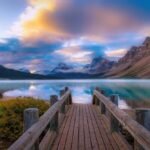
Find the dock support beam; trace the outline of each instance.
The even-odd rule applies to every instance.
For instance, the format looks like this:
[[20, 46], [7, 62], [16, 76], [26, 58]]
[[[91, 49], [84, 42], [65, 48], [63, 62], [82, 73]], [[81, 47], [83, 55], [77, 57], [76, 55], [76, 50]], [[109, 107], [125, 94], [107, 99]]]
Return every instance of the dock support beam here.
[[[110, 115], [110, 130], [111, 134], [113, 132], [118, 132], [119, 130], [119, 123], [117, 119], [111, 114]], [[110, 97], [110, 101], [113, 103], [118, 106], [119, 96], [120, 95], [114, 94]]]
[[[36, 108], [27, 108], [29, 109], [25, 109], [24, 112], [24, 132], [27, 130], [34, 124], [39, 120], [39, 110]], [[34, 150], [38, 150], [39, 148], [39, 140], [37, 140], [37, 141], [31, 149]]]
[[140, 123], [142, 125], [148, 130], [150, 131], [150, 107], [149, 109], [147, 108], [138, 108], [134, 111], [136, 111], [136, 121]]
[[[57, 112], [54, 117], [50, 124], [50, 130], [52, 130], [58, 132], [58, 112]], [[51, 95], [50, 100], [50, 106], [54, 105], [58, 100], [58, 96], [56, 95]]]
[[[150, 109], [146, 108], [137, 108], [136, 110], [135, 108], [136, 121], [146, 128], [146, 129], [150, 131]], [[144, 150], [137, 141], [134, 141], [134, 150]]]

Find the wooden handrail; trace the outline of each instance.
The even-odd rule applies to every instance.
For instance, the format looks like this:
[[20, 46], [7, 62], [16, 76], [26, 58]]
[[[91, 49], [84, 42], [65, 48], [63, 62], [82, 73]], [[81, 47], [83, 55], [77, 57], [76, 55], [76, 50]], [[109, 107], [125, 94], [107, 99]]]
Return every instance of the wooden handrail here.
[[61, 96], [60, 100], [53, 105], [40, 117], [39, 121], [32, 126], [27, 131], [23, 133], [21, 137], [12, 145], [10, 146], [9, 150], [27, 150], [31, 149], [36, 142], [39, 138], [40, 136], [46, 128], [50, 123], [55, 115], [60, 109], [63, 104], [67, 101], [71, 94], [71, 93], [68, 89], [65, 94]]
[[97, 100], [99, 100], [99, 102], [105, 106], [105, 109], [109, 111], [119, 122], [133, 137], [143, 148], [147, 150], [150, 149], [150, 132], [147, 130], [141, 125], [136, 121], [131, 118], [127, 113], [120, 109], [114, 104], [106, 97], [97, 90], [95, 90], [93, 96], [96, 97]]

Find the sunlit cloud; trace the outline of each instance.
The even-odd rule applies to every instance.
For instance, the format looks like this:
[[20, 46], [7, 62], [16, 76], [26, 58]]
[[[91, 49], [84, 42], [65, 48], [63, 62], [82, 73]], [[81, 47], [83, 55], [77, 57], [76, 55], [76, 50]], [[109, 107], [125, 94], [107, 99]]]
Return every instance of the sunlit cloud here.
[[93, 1], [93, 3], [89, 0], [85, 4], [85, 1], [80, 8], [79, 6], [80, 2], [75, 2], [74, 0], [70, 1], [48, 0], [28, 0], [28, 6], [24, 12], [20, 15], [20, 19], [14, 23], [14, 25], [12, 28], [12, 33], [19, 36], [23, 40], [29, 42], [39, 40], [44, 40], [48, 41], [57, 40], [67, 40], [80, 37], [84, 37], [101, 42], [105, 42], [110, 39], [115, 35], [120, 34], [127, 31], [137, 32], [144, 26], [134, 16], [129, 14], [128, 11], [122, 11], [119, 9], [115, 9], [109, 6], [108, 7], [104, 6], [97, 1]]
[[64, 42], [63, 46], [64, 48], [69, 47], [80, 46], [88, 44], [87, 43], [86, 39], [83, 37], [81, 37], [77, 39], [72, 39]]
[[105, 51], [106, 56], [109, 57], [122, 57], [126, 54], [127, 50], [125, 49], [119, 49], [115, 50], [110, 50], [112, 51], [108, 50], [110, 51]]
[[[58, 26], [58, 25], [55, 20], [53, 15], [54, 15], [53, 13], [55, 9], [56, 5], [54, 0], [48, 1], [50, 0], [40, 0], [36, 1], [33, 0], [29, 1], [29, 5], [25, 10], [20, 16], [19, 20], [14, 23], [14, 25], [13, 25], [10, 33], [13, 35], [17, 36], [24, 41], [29, 42], [35, 41], [43, 39], [46, 41], [52, 41], [61, 39], [61, 32], [62, 32]], [[63, 38], [65, 35], [65, 33], [63, 33]], [[58, 37], [59, 35], [59, 39]], [[54, 37], [51, 37], [52, 36]], [[55, 38], [56, 37], [58, 38]]]
[[[119, 58], [125, 55], [126, 51], [133, 45], [137, 45], [141, 41], [143, 41], [145, 37], [150, 35], [150, 20], [149, 16], [150, 12], [150, 2], [147, 0], [138, 1], [136, 4], [135, 1], [117, 0], [114, 1], [110, 0], [43, 0], [27, 0], [26, 8], [18, 16], [10, 27], [11, 28], [7, 33], [8, 39], [0, 39], [0, 64], [13, 68], [25, 68], [32, 72], [36, 71], [40, 68], [45, 69], [52, 69], [60, 62], [68, 62], [73, 64], [84, 65], [89, 64], [94, 57], [103, 56]], [[4, 21], [8, 18], [3, 17]]]
[[91, 62], [91, 58], [92, 60], [91, 56], [93, 53], [92, 51], [88, 51], [80, 49], [80, 47], [75, 47], [71, 48], [66, 48], [59, 50], [58, 50], [54, 52], [55, 54], [63, 56], [65, 59], [65, 61], [77, 63], [84, 64]]

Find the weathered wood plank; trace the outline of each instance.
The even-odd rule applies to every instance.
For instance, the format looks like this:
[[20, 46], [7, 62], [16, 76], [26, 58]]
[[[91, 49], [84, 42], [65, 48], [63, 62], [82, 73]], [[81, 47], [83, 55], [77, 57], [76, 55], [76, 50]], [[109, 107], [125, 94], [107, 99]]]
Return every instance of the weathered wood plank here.
[[98, 125], [100, 133], [101, 133], [105, 146], [107, 150], [113, 150], [113, 148], [110, 142], [109, 141], [108, 137], [107, 137], [104, 129], [101, 123], [100, 119], [101, 115], [99, 115], [99, 118], [97, 113], [94, 108], [93, 110], [92, 108], [93, 112], [93, 113], [95, 117], [95, 119]]
[[78, 137], [79, 133], [79, 117], [80, 113], [79, 110], [80, 112], [79, 105], [75, 106], [77, 107], [76, 118], [75, 119], [74, 130], [72, 144], [72, 150], [76, 150], [79, 149], [79, 140], [78, 142], [79, 139], [79, 135]]
[[[74, 112], [72, 116], [71, 115], [71, 119], [72, 117], [69, 129], [67, 136], [66, 142], [65, 145], [65, 150], [69, 150], [67, 149], [71, 150], [72, 145], [73, 137], [74, 128], [76, 115], [77, 109], [77, 108], [75, 105], [73, 106], [75, 111]], [[60, 145], [61, 147], [61, 144]]]
[[116, 144], [116, 142], [113, 137], [112, 134], [111, 134], [109, 129], [106, 123], [101, 119], [101, 122], [105, 130], [106, 134], [107, 135], [110, 142], [114, 150], [119, 150], [118, 143], [117, 145], [118, 141]]
[[[107, 123], [103, 121], [103, 117], [105, 117], [105, 115], [99, 115], [97, 115], [101, 117], [99, 118], [103, 127], [108, 138], [114, 150], [118, 150], [119, 148], [117, 144], [113, 138], [112, 134], [110, 133], [109, 126], [109, 122], [107, 122]], [[99, 108], [98, 108], [95, 106], [93, 106], [94, 111], [95, 111], [99, 114], [100, 114]]]
[[81, 107], [83, 108], [83, 114], [84, 126], [84, 130], [85, 144], [85, 149], [87, 150], [91, 150], [92, 148], [90, 137], [89, 129], [88, 124], [86, 113], [85, 108], [85, 106]]
[[98, 142], [99, 148], [101, 150], [105, 150], [105, 146], [101, 135], [99, 131], [98, 126], [93, 113], [92, 109], [90, 107], [89, 112], [90, 114], [92, 119], [93, 127], [94, 128], [96, 137]]
[[60, 150], [64, 150], [65, 148], [66, 142], [68, 137], [68, 133], [70, 128], [71, 122], [72, 124], [72, 120], [73, 118], [72, 117], [75, 113], [75, 108], [76, 107], [72, 106], [73, 110], [72, 114], [70, 114], [69, 118], [65, 125], [65, 127], [63, 131], [62, 136], [58, 145], [58, 149]]
[[73, 110], [74, 110], [72, 106], [69, 111], [67, 113], [65, 117], [65, 119], [61, 127], [58, 135], [52, 147], [53, 150], [57, 150], [59, 145], [59, 143], [63, 135], [63, 132], [66, 126], [67, 122], [69, 122], [70, 124], [72, 113], [73, 115]]
[[98, 144], [95, 134], [93, 125], [89, 110], [90, 109], [88, 105], [85, 106], [85, 107], [87, 119], [88, 121], [89, 130], [91, 142], [92, 148], [94, 150], [98, 150], [99, 148], [98, 149]]
[[139, 144], [143, 146], [144, 149], [149, 149], [150, 145], [150, 132], [149, 132], [141, 125], [134, 120], [126, 113], [118, 108], [117, 107], [116, 105], [109, 101], [109, 99], [100, 93], [101, 92], [96, 91], [95, 90], [94, 95], [96, 95], [99, 100], [104, 104], [111, 113], [119, 122], [119, 123], [123, 125], [126, 129], [134, 138]]
[[50, 149], [53, 143], [56, 138], [57, 134], [55, 131], [52, 131], [48, 130], [46, 134], [40, 144], [39, 149], [40, 150], [46, 150]]
[[82, 109], [83, 105], [79, 105], [80, 110], [79, 123], [79, 146], [80, 150], [84, 150], [85, 148], [85, 142], [84, 137], [85, 139], [84, 134], [84, 130], [83, 117], [83, 107]]
[[[59, 129], [62, 130], [55, 142], [53, 148], [52, 146], [52, 150], [57, 149], [62, 150], [66, 149], [67, 150], [75, 149], [73, 150], [95, 150], [93, 149], [100, 150], [120, 150], [128, 150], [128, 148], [125, 144], [121, 137], [116, 133], [112, 134], [109, 130], [109, 124], [108, 120], [104, 115], [100, 115], [98, 108], [96, 108], [96, 106], [80, 104], [73, 104], [74, 111], [73, 112], [68, 114], [68, 119], [64, 127], [62, 126], [63, 129]], [[71, 123], [67, 124], [68, 120]], [[64, 128], [67, 127], [67, 130]], [[107, 120], [104, 119], [106, 118]]]
[[67, 91], [66, 94], [63, 95], [60, 99], [60, 101], [59, 101], [49, 108], [47, 112], [43, 114], [43, 117], [42, 115], [37, 123], [36, 123], [23, 134], [9, 149], [10, 150], [14, 150], [18, 149], [25, 150], [31, 149], [34, 144], [35, 144], [37, 140], [40, 136], [42, 133], [46, 128], [58, 111], [61, 107], [62, 105], [66, 100], [70, 94], [70, 91]]
[[[123, 138], [122, 137], [119, 133], [115, 132], [111, 134], [117, 144], [119, 148], [119, 149], [124, 150], [130, 150], [131, 148], [131, 147], [125, 139]], [[102, 116], [102, 119], [105, 124], [106, 128], [109, 129], [109, 121], [107, 117], [106, 116]]]

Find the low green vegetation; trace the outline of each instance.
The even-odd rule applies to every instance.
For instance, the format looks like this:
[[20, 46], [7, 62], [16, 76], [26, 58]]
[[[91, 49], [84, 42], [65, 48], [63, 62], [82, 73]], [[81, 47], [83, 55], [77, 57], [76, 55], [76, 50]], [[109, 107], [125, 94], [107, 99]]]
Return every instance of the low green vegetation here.
[[49, 108], [48, 102], [47, 104], [45, 101], [40, 100], [36, 100], [32, 98], [17, 98], [15, 99], [14, 99], [6, 101], [0, 101], [0, 149], [4, 149], [6, 148], [16, 140], [23, 132], [23, 113], [24, 109], [29, 108], [38, 108], [40, 116]]

